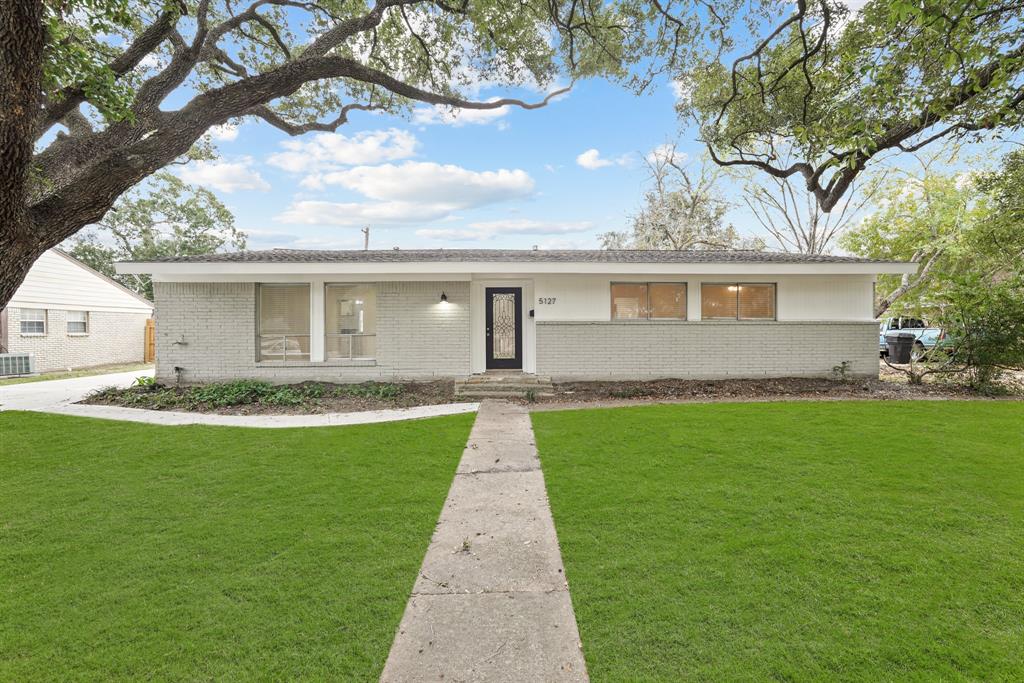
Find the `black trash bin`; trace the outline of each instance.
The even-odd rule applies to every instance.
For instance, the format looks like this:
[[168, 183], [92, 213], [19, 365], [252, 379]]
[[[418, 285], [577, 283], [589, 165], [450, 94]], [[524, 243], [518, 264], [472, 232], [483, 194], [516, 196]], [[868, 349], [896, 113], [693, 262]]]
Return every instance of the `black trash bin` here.
[[907, 332], [901, 332], [895, 335], [887, 335], [886, 339], [888, 348], [889, 361], [898, 364], [905, 364], [910, 362], [912, 352], [916, 339], [914, 334]]

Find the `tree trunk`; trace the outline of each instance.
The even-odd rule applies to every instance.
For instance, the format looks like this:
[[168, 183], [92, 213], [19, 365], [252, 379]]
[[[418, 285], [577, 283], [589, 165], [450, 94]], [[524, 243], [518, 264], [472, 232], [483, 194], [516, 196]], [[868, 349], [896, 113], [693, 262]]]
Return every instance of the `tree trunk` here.
[[29, 270], [34, 263], [46, 250], [38, 245], [23, 241], [11, 240], [5, 232], [0, 232], [0, 289], [0, 309], [4, 309], [24, 280]]
[[42, 0], [5, 0], [0, 6], [0, 308], [6, 307], [34, 261], [45, 251], [36, 235], [27, 206], [27, 192], [30, 170], [32, 166], [35, 123], [40, 104], [43, 56], [46, 39]]

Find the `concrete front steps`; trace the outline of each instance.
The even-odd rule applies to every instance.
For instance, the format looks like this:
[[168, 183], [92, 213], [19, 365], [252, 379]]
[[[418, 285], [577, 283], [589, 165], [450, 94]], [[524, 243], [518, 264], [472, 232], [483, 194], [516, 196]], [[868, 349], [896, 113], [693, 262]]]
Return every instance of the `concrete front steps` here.
[[545, 397], [554, 395], [554, 390], [550, 378], [520, 373], [486, 373], [471, 375], [468, 379], [455, 382], [455, 395], [461, 398], [481, 399], [486, 398], [515, 398], [526, 399], [531, 395], [535, 397]]

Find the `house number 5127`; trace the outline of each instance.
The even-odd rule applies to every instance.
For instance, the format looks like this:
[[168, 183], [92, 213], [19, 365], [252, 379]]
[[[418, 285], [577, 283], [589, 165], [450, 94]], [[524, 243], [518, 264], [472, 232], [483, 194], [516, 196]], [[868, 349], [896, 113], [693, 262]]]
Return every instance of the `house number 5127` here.
[[541, 305], [551, 305], [556, 303], [556, 297], [539, 297], [537, 302]]

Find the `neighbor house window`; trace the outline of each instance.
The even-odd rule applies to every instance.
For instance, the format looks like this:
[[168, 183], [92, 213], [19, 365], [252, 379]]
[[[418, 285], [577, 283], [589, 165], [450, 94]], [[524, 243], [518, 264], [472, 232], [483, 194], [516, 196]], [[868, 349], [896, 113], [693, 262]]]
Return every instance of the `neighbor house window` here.
[[686, 320], [686, 283], [612, 283], [611, 288], [611, 316], [613, 320], [647, 319]]
[[46, 327], [47, 313], [45, 309], [21, 309], [20, 328], [21, 334], [26, 335], [46, 335]]
[[774, 320], [776, 316], [775, 304], [776, 300], [776, 285], [757, 283], [720, 283], [708, 284], [701, 285], [701, 297], [702, 319], [713, 320]]
[[67, 329], [67, 334], [88, 334], [88, 312], [80, 311], [66, 311]]
[[310, 285], [259, 284], [258, 289], [258, 337], [259, 361], [310, 360]]
[[325, 287], [325, 347], [327, 359], [373, 359], [376, 355], [376, 320], [377, 312], [376, 291], [373, 285], [366, 284], [356, 285], [339, 285], [332, 284]]

